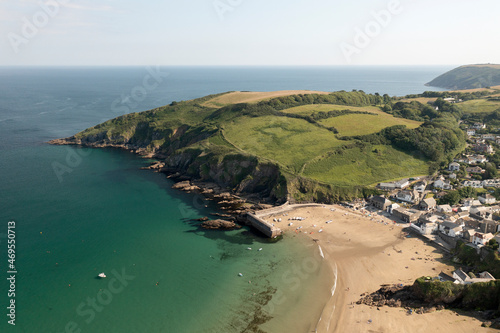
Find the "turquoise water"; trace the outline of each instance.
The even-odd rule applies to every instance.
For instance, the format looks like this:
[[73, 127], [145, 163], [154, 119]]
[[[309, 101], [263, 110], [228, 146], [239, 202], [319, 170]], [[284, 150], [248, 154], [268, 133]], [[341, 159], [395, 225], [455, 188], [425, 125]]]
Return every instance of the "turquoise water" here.
[[[82, 69], [60, 68], [0, 68], [0, 265], [2, 280], [0, 284], [1, 332], [258, 332], [305, 332], [314, 326], [329, 290], [330, 274], [320, 261], [317, 248], [306, 239], [286, 239], [274, 244], [244, 228], [232, 232], [202, 231], [189, 220], [215, 213], [215, 207], [195, 196], [171, 190], [172, 183], [163, 175], [139, 169], [149, 161], [120, 150], [95, 150], [46, 145], [47, 140], [71, 135], [88, 127], [126, 112], [145, 110], [179, 100], [189, 99], [228, 90], [280, 90], [284, 89], [339, 90], [362, 89], [366, 91], [401, 95], [428, 90], [422, 85], [449, 68], [439, 67], [413, 68], [403, 67], [383, 68], [166, 68], [169, 75], [157, 88], [120, 111], [112, 107], [113, 103], [139, 85], [147, 72], [144, 68], [92, 68]], [[8, 221], [16, 221], [16, 327], [7, 324], [7, 225]], [[95, 277], [104, 271], [109, 277], [101, 280]]]
[[[17, 284], [18, 315], [16, 332], [62, 332], [67, 324], [72, 322], [85, 332], [240, 332], [251, 322], [259, 300], [272, 295], [280, 285], [281, 274], [292, 261], [314, 255], [312, 250], [289, 240], [272, 244], [244, 229], [225, 233], [199, 230], [189, 220], [210, 214], [214, 209], [193, 196], [176, 192], [170, 189], [171, 183], [162, 175], [138, 169], [147, 162], [129, 153], [117, 150], [95, 150], [64, 147], [43, 146], [25, 151], [23, 162], [3, 185], [5, 193], [9, 193], [3, 214], [16, 220], [18, 277]], [[69, 151], [83, 154], [81, 163], [59, 181], [52, 168], [52, 162], [65, 163]], [[129, 281], [109, 284], [115, 273], [131, 276]], [[102, 271], [109, 277], [102, 280], [94, 278]], [[249, 297], [267, 291], [248, 304]], [[96, 297], [96, 308], [86, 301]], [[19, 158], [7, 155], [6, 161]]]

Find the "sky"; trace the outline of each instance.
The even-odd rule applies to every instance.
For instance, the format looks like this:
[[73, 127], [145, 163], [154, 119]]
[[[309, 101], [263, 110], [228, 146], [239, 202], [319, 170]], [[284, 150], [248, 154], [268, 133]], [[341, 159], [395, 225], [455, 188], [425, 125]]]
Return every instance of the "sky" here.
[[291, 66], [330, 65], [456, 65], [479, 63], [500, 63], [500, 46], [498, 42], [500, 1], [496, 0], [227, 0], [151, 0], [145, 1], [119, 0], [0, 0], [0, 66], [97, 66], [192, 65], [215, 66], [239, 65], [250, 66], [282, 65]]

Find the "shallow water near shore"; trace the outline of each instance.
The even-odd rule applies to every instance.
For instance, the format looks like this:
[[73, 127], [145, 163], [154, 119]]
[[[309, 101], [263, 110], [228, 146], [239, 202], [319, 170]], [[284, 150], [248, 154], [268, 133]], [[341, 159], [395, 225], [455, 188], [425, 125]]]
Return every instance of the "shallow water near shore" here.
[[[314, 284], [320, 266], [314, 249], [288, 238], [274, 244], [252, 233], [245, 228], [231, 232], [203, 231], [188, 220], [208, 215], [216, 210], [207, 202], [208, 207], [193, 204], [196, 197], [169, 189], [172, 183], [162, 175], [138, 169], [147, 162], [127, 152], [116, 150], [98, 150], [44, 146], [29, 154], [17, 171], [24, 175], [24, 181], [19, 183], [13, 174], [5, 188], [11, 195], [2, 215], [14, 217], [17, 224], [19, 274], [18, 279], [18, 330], [26, 332], [62, 332], [68, 323], [73, 323], [84, 332], [221, 332], [256, 331], [264, 322], [272, 325], [273, 319], [283, 314], [282, 308], [294, 308]], [[61, 182], [47, 180], [54, 176], [51, 168], [52, 158], [63, 160], [70, 149], [86, 154], [80, 166]], [[28, 165], [38, 164], [37, 173], [28, 173]], [[118, 275], [125, 276], [125, 282], [109, 282]], [[276, 292], [285, 294], [285, 302], [277, 301]], [[106, 272], [108, 279], [95, 279], [100, 272]], [[94, 298], [98, 301], [95, 309], [88, 300]], [[298, 269], [290, 270], [297, 262]]]

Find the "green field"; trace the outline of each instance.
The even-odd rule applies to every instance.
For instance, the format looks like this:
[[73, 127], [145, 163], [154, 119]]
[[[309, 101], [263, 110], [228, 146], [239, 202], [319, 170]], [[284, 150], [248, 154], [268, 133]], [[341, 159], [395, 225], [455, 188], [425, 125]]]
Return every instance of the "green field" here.
[[308, 161], [326, 152], [349, 142], [349, 141], [339, 141], [332, 132], [318, 127], [303, 120], [290, 118], [270, 116], [254, 118], [242, 117], [233, 122], [229, 123], [224, 126], [224, 133], [226, 138], [237, 147], [247, 152], [255, 155], [264, 157], [269, 160], [275, 161], [291, 170], [293, 172], [299, 172], [304, 164]]
[[382, 111], [377, 106], [359, 107], [347, 106], [343, 105], [323, 104], [311, 104], [287, 109], [282, 112], [297, 114], [304, 116], [310, 115], [316, 112], [339, 111], [346, 110], [372, 113], [370, 114], [350, 114], [324, 119], [318, 122], [325, 127], [332, 127], [336, 128], [341, 136], [351, 136], [364, 135], [378, 132], [387, 127], [398, 125], [404, 125], [410, 128], [415, 128], [421, 125], [421, 122], [411, 120], [403, 118], [397, 118]]
[[457, 104], [464, 113], [473, 113], [492, 112], [496, 110], [500, 109], [500, 102], [496, 101], [489, 101], [485, 99], [478, 99], [476, 100], [472, 100], [464, 102]]
[[404, 125], [410, 128], [416, 128], [422, 124], [419, 122], [402, 118], [396, 118], [387, 114], [376, 114], [372, 115], [368, 114], [350, 114], [323, 120], [319, 123], [327, 127], [334, 127], [339, 131], [339, 135], [344, 136], [352, 136], [365, 135], [375, 133], [387, 127], [398, 125]]
[[291, 108], [283, 110], [283, 112], [304, 115], [309, 115], [314, 112], [318, 112], [339, 111], [343, 110], [360, 111], [370, 112], [378, 114], [379, 113], [384, 113], [377, 107], [373, 106], [359, 107], [342, 105], [328, 104], [308, 104], [310, 105], [305, 105]]
[[303, 175], [325, 183], [340, 185], [372, 185], [379, 182], [391, 180], [399, 178], [423, 175], [428, 174], [428, 166], [426, 162], [411, 155], [388, 146], [377, 145], [364, 148], [356, 148], [348, 149], [334, 155], [327, 156], [317, 161], [312, 162], [305, 167]]

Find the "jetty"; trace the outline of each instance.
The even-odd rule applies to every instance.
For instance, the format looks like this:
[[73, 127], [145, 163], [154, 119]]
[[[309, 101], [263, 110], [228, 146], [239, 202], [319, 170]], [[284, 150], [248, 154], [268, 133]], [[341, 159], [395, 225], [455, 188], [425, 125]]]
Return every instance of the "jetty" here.
[[282, 234], [283, 232], [280, 228], [264, 220], [264, 218], [273, 215], [283, 214], [287, 212], [298, 208], [311, 207], [321, 207], [325, 205], [321, 204], [316, 204], [312, 203], [306, 204], [289, 204], [288, 202], [283, 205], [262, 210], [254, 212], [247, 213], [247, 219], [250, 225], [261, 232], [268, 237], [274, 238]]

